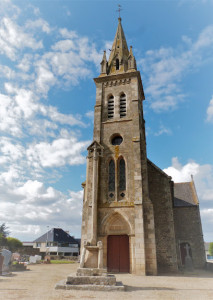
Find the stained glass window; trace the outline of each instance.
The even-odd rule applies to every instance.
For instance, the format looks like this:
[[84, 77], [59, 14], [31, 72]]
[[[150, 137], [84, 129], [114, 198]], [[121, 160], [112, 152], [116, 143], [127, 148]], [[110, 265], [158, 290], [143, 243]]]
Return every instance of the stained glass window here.
[[121, 191], [125, 191], [126, 189], [126, 180], [125, 167], [125, 163], [124, 159], [121, 159], [119, 162], [119, 190]]
[[109, 165], [109, 177], [108, 184], [109, 184], [108, 188], [109, 192], [114, 192], [115, 190], [115, 164], [113, 160], [110, 160]]

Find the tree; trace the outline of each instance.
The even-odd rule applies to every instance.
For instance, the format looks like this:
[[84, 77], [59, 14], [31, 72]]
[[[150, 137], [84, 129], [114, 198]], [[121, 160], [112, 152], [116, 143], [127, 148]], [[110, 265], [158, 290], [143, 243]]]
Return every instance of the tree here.
[[213, 243], [212, 241], [209, 245], [209, 253], [212, 257], [213, 255]]
[[19, 249], [23, 246], [21, 241], [15, 238], [9, 237], [7, 239], [7, 245], [10, 251], [13, 252], [17, 251]]
[[5, 238], [9, 235], [10, 231], [8, 229], [8, 228], [4, 222], [1, 226], [0, 224], [0, 235], [3, 235], [1, 236]]
[[7, 244], [7, 238], [2, 235], [4, 234], [0, 233], [0, 246], [6, 246]]

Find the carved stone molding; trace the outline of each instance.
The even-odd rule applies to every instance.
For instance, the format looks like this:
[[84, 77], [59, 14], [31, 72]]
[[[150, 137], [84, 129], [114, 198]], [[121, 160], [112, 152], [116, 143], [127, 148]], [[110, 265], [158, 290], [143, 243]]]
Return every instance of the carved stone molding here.
[[131, 78], [125, 78], [125, 79], [110, 81], [108, 81], [103, 84], [105, 88], [106, 87], [116, 86], [128, 84], [131, 82]]

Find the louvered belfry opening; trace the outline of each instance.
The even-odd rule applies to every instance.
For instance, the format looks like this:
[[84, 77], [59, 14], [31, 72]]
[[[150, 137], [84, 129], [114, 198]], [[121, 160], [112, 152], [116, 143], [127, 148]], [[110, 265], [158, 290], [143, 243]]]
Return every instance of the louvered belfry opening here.
[[114, 117], [114, 97], [112, 96], [110, 96], [108, 100], [108, 119], [110, 119]]
[[127, 116], [126, 115], [126, 96], [125, 94], [121, 94], [120, 99], [120, 118]]

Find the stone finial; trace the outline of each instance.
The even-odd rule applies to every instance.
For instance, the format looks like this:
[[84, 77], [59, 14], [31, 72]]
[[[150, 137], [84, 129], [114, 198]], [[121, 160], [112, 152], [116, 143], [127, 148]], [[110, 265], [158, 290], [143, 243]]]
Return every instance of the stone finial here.
[[107, 72], [108, 64], [106, 56], [106, 52], [104, 49], [103, 57], [101, 63], [101, 74], [107, 74]]
[[130, 46], [130, 49], [128, 59], [128, 70], [135, 69], [133, 70], [137, 70], [136, 61], [134, 55], [133, 56], [132, 46]]

